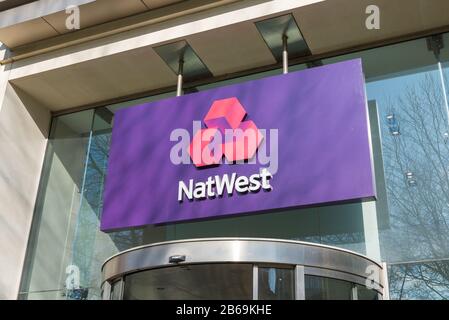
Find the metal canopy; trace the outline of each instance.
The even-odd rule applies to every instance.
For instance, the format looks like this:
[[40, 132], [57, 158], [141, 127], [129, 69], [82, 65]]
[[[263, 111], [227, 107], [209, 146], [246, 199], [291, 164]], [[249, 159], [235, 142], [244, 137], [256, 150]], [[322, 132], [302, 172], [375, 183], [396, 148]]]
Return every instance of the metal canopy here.
[[[215, 290], [203, 284], [204, 280], [214, 281], [226, 292], [242, 286], [248, 289], [252, 282], [253, 299], [259, 299], [259, 267], [264, 268], [270, 267], [291, 270], [295, 274], [292, 279], [295, 289], [294, 298], [301, 300], [305, 300], [305, 276], [315, 276], [346, 281], [353, 284], [353, 290], [357, 290], [356, 284], [364, 287], [369, 282], [379, 298], [386, 294], [388, 285], [386, 270], [382, 265], [365, 256], [343, 249], [319, 244], [288, 240], [252, 238], [208, 238], [202, 239], [179, 240], [145, 245], [127, 250], [111, 257], [102, 265], [102, 281], [103, 299], [123, 299], [124, 288], [140, 293], [145, 292], [146, 298], [164, 298], [176, 299], [179, 286], [185, 288], [188, 295], [190, 290]], [[225, 272], [237, 275], [238, 284], [232, 283], [231, 278], [225, 285], [216, 275]], [[159, 290], [166, 290], [167, 295], [163, 296]], [[246, 270], [252, 266], [252, 281], [251, 280], [251, 271]], [[371, 280], [372, 274], [377, 275]]]
[[288, 55], [291, 57], [305, 56], [311, 54], [304, 40], [297, 24], [292, 14], [288, 14], [260, 21], [255, 23], [256, 27], [270, 49], [277, 61], [282, 61], [283, 51], [283, 39], [285, 35], [287, 37]]
[[167, 44], [153, 48], [156, 52], [172, 70], [177, 75], [179, 75], [180, 68], [179, 68], [181, 60], [182, 62], [182, 74], [185, 80], [193, 80], [203, 78], [212, 77], [212, 74], [196, 53], [186, 41], [183, 40], [178, 42]]

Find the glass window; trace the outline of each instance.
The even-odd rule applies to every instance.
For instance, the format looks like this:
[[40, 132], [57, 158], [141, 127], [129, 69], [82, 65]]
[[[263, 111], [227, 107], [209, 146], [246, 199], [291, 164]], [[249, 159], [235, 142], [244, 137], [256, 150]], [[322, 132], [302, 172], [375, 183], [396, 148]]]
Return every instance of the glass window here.
[[85, 280], [91, 268], [83, 268], [92, 257], [93, 244], [91, 240], [95, 233], [92, 228], [85, 233], [86, 237], [82, 249], [75, 240], [79, 237], [80, 228], [76, 222], [77, 216], [82, 215], [84, 219], [88, 219], [92, 211], [80, 213], [86, 208], [84, 200], [84, 176], [91, 137], [91, 127], [94, 111], [90, 110], [63, 116], [54, 119], [50, 138], [48, 144], [44, 170], [34, 221], [29, 250], [34, 254], [27, 259], [23, 283], [26, 287], [26, 292], [31, 293], [30, 299], [71, 299], [78, 296], [73, 294], [74, 290], [83, 289], [87, 290], [90, 286], [89, 282]]
[[435, 261], [394, 264], [390, 266], [388, 270], [390, 289], [390, 299], [421, 300], [445, 300], [449, 299], [449, 260]]
[[295, 300], [295, 284], [294, 269], [290, 269], [269, 267], [258, 267], [258, 300]]
[[125, 281], [125, 285], [124, 300], [195, 300], [199, 299], [204, 300], [251, 300], [253, 292], [252, 285], [252, 278], [253, 266], [250, 264], [209, 264], [207, 265], [188, 265], [176, 267], [171, 267], [145, 271], [136, 273], [126, 276]]
[[111, 300], [122, 300], [122, 293], [123, 283], [121, 279], [120, 279], [111, 284], [110, 299]]
[[305, 278], [305, 300], [352, 300], [352, 283], [346, 281], [335, 279], [316, 276], [306, 275]]
[[[439, 297], [442, 287], [437, 279], [445, 279], [446, 275], [443, 268], [435, 268], [428, 276], [420, 276], [417, 271], [427, 264], [417, 264], [422, 267], [404, 267], [423, 260], [431, 260], [440, 265], [449, 258], [449, 165], [449, 125], [448, 86], [449, 34], [443, 34], [324, 60], [324, 64], [361, 57], [366, 80], [369, 109], [378, 114], [385, 185], [377, 184], [378, 196], [376, 207], [379, 231], [378, 240], [380, 244], [382, 261], [401, 267], [392, 267], [396, 276], [390, 277], [391, 297], [401, 299], [405, 297]], [[442, 49], [438, 47], [439, 40], [445, 45]]]
[[[434, 37], [415, 40], [322, 60], [309, 65], [302, 64], [292, 67], [291, 71], [303, 69], [313, 65], [327, 64], [361, 57], [366, 79], [369, 112], [372, 130], [377, 192], [377, 201], [288, 210], [269, 213], [148, 227], [105, 233], [98, 231], [103, 202], [103, 190], [115, 110], [173, 95], [172, 93], [65, 115], [54, 118], [48, 144], [21, 286], [20, 298], [73, 299], [100, 299], [101, 264], [110, 256], [120, 251], [140, 245], [169, 240], [209, 237], [256, 237], [290, 239], [333, 245], [365, 254], [390, 264], [390, 285], [392, 298], [448, 298], [446, 262], [449, 258], [449, 124], [448, 113], [449, 33], [441, 36], [445, 45], [440, 51], [432, 50]], [[279, 69], [202, 86], [190, 90], [201, 90], [281, 73]], [[327, 285], [323, 281], [309, 278], [312, 297], [314, 285]]]
[[377, 291], [367, 288], [367, 287], [356, 284], [355, 287], [357, 298], [357, 300], [378, 300], [379, 298], [379, 294]]

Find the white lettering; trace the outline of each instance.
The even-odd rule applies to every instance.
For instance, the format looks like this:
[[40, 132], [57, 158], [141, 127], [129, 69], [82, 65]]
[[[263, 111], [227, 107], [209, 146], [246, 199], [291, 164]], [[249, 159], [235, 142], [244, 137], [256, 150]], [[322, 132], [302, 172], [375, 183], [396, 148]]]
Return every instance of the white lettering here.
[[182, 202], [183, 200], [183, 194], [185, 194], [189, 200], [192, 200], [193, 198], [193, 179], [190, 179], [189, 182], [189, 187], [187, 187], [185, 183], [182, 181], [179, 182], [178, 189], [178, 201]]
[[232, 191], [234, 184], [236, 176], [236, 173], [234, 173], [233, 172], [231, 181], [230, 182], [229, 177], [226, 173], [221, 179], [219, 176], [215, 176], [215, 178], [217, 189], [217, 194], [220, 196], [224, 195], [223, 194], [224, 188], [226, 185], [227, 193], [230, 195], [232, 195]]
[[367, 5], [365, 12], [369, 15], [366, 19], [365, 21], [365, 25], [368, 30], [379, 30], [380, 28], [380, 10], [378, 6], [376, 5], [369, 5], [368, 7]]
[[272, 174], [265, 168], [264, 167], [261, 171], [260, 175], [262, 179], [262, 188], [265, 190], [271, 190], [272, 188], [272, 187], [269, 182], [270, 181], [268, 180], [272, 178]]
[[78, 6], [73, 5], [69, 5], [66, 9], [66, 13], [68, 16], [65, 23], [67, 29], [70, 30], [79, 30], [80, 28], [80, 10]]
[[235, 184], [235, 190], [240, 193], [244, 193], [248, 191], [248, 189], [249, 179], [245, 176], [241, 176], [237, 178]]
[[261, 187], [261, 182], [259, 181], [260, 177], [260, 175], [258, 174], [254, 174], [250, 176], [250, 183], [249, 190], [252, 192], [257, 192]]
[[170, 158], [172, 163], [176, 165], [183, 164], [190, 164], [190, 157], [188, 153], [188, 150], [190, 142], [190, 135], [188, 131], [184, 129], [177, 129], [173, 130], [170, 136], [170, 141], [177, 142], [171, 149], [170, 154]]
[[206, 184], [202, 182], [198, 182], [195, 186], [194, 194], [193, 194], [195, 199], [205, 199], [206, 197]]
[[188, 185], [183, 181], [179, 181], [178, 188], [178, 201], [183, 202], [185, 197], [189, 200], [202, 200], [207, 198], [212, 199], [217, 196], [221, 197], [226, 193], [230, 196], [232, 196], [235, 190], [238, 193], [243, 194], [248, 192], [257, 193], [262, 189], [270, 192], [273, 189], [269, 181], [274, 177], [267, 168], [263, 168], [260, 172], [252, 175], [248, 177], [243, 175], [238, 177], [236, 173], [229, 174], [225, 174], [222, 176], [208, 177], [205, 182], [200, 181], [195, 183], [193, 179], [190, 179]]
[[211, 307], [191, 307], [184, 304], [183, 305], [182, 307], [177, 307], [177, 311], [176, 312], [177, 315], [201, 315], [205, 318], [207, 318], [211, 309]]
[[213, 187], [215, 184], [215, 179], [214, 181], [213, 177], [209, 177], [206, 183], [207, 189], [207, 197], [211, 198], [215, 197], [215, 193], [213, 189]]

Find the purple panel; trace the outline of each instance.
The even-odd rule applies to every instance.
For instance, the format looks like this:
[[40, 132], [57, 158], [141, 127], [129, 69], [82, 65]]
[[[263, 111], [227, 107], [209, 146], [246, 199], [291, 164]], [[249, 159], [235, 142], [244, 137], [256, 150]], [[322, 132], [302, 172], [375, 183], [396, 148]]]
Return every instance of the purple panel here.
[[[375, 197], [368, 127], [364, 79], [360, 59], [335, 64], [243, 83], [141, 105], [118, 111], [115, 115], [101, 224], [101, 229], [105, 231], [115, 229], [252, 212]], [[247, 112], [247, 120], [252, 120], [259, 129], [278, 129], [278, 169], [270, 181], [273, 190], [266, 192], [226, 195], [212, 199], [178, 202], [178, 181], [205, 181], [211, 176], [236, 173], [247, 176], [257, 173], [264, 166], [260, 164], [226, 164], [200, 169], [191, 164], [173, 165], [170, 159], [170, 150], [176, 143], [169, 140], [172, 130], [179, 128], [187, 129], [192, 137], [192, 121], [203, 121], [214, 101], [235, 96]], [[269, 146], [273, 139], [268, 135], [263, 142]]]

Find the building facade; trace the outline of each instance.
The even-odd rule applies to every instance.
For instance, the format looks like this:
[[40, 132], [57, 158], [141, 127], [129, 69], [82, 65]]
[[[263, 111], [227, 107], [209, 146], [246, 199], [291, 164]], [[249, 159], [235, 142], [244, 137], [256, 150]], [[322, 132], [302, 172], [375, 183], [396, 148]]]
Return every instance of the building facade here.
[[[209, 288], [199, 290], [202, 276], [223, 294], [211, 298], [331, 298], [448, 299], [449, 295], [449, 110], [448, 102], [449, 52], [449, 3], [444, 0], [270, 0], [177, 0], [58, 0], [20, 1], [8, 0], [0, 3], [0, 263], [0, 299], [190, 298], [202, 298]], [[101, 228], [112, 135], [118, 112], [126, 112], [137, 105], [159, 102], [182, 94], [186, 99], [224, 88], [288, 73], [301, 75], [349, 61], [360, 59], [363, 72], [373, 177], [376, 187], [376, 197], [267, 210], [259, 213], [142, 225], [108, 230]], [[370, 262], [381, 271], [378, 291], [374, 296], [369, 285], [363, 285], [362, 268], [370, 276]], [[186, 252], [196, 254], [188, 268], [195, 276], [189, 278], [165, 266], [185, 262]], [[143, 200], [145, 196], [163, 209], [165, 200], [133, 190]], [[171, 261], [150, 260], [141, 265], [135, 261], [168, 254]], [[353, 261], [361, 270], [344, 269], [337, 261]], [[165, 119], [153, 119], [151, 131], [160, 132]], [[310, 260], [314, 249], [330, 259], [325, 261]], [[323, 132], [329, 126], [324, 121], [314, 121], [311, 125]], [[140, 294], [149, 286], [160, 293], [148, 296]], [[347, 115], [334, 120], [349, 126], [351, 117]], [[230, 279], [226, 291], [216, 279]], [[337, 136], [328, 145], [338, 144], [342, 138]], [[321, 153], [332, 159], [333, 155], [322, 148]], [[247, 252], [260, 252], [260, 257], [248, 256]], [[360, 279], [349, 279], [348, 274], [358, 274]], [[303, 258], [295, 258], [294, 252], [303, 252]], [[154, 182], [151, 187], [157, 190], [162, 184]], [[235, 258], [236, 244], [242, 250]], [[210, 256], [197, 255], [210, 250]], [[186, 288], [189, 294], [177, 295]], [[281, 279], [290, 285], [279, 285]], [[272, 252], [285, 252], [285, 257]], [[356, 182], [348, 178], [348, 186]], [[150, 275], [137, 271], [156, 272]]]

